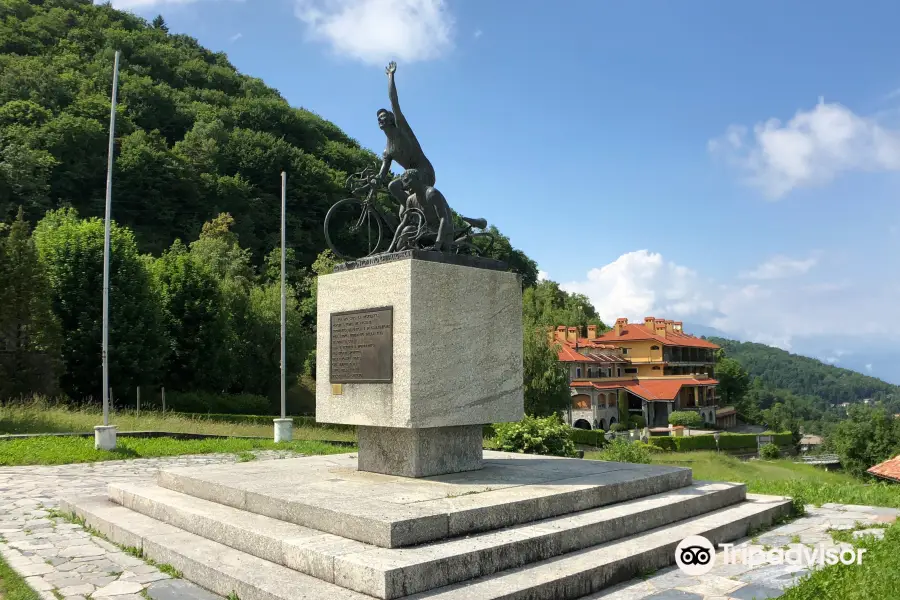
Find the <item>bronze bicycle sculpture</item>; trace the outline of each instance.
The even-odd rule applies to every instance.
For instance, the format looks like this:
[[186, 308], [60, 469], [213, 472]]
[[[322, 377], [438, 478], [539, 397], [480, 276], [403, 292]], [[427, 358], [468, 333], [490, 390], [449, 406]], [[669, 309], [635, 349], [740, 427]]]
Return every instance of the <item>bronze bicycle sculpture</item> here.
[[[381, 207], [377, 201], [379, 192], [387, 192], [385, 180], [374, 176], [374, 168], [369, 167], [350, 176], [346, 181], [349, 197], [338, 201], [330, 208], [325, 218], [325, 236], [327, 244], [337, 257], [348, 261], [373, 256], [377, 254], [411, 249], [430, 250], [459, 254], [482, 256], [490, 251], [495, 238], [487, 229], [487, 220], [458, 216], [461, 226], [454, 223], [451, 237], [429, 225], [428, 211], [438, 198], [443, 201], [443, 195], [431, 186], [424, 185], [414, 172], [404, 180], [404, 190], [407, 195], [399, 217]], [[452, 219], [452, 213], [444, 200], [443, 206], [435, 212], [442, 212], [444, 216], [432, 220], [447, 226], [448, 214]], [[475, 242], [481, 238], [485, 242]]]
[[[495, 238], [486, 230], [487, 220], [454, 216], [443, 195], [435, 187], [435, 172], [400, 108], [395, 81], [396, 63], [392, 62], [386, 67], [389, 97], [393, 111], [382, 109], [377, 111], [378, 125], [387, 138], [380, 169], [369, 167], [348, 177], [346, 185], [351, 196], [334, 203], [325, 216], [325, 235], [327, 244], [339, 258], [349, 260], [412, 249], [480, 256], [490, 251]], [[385, 196], [400, 205], [398, 217], [380, 206], [377, 201], [382, 190]], [[389, 181], [392, 162], [406, 169], [401, 175]], [[480, 237], [487, 241], [476, 243]]]

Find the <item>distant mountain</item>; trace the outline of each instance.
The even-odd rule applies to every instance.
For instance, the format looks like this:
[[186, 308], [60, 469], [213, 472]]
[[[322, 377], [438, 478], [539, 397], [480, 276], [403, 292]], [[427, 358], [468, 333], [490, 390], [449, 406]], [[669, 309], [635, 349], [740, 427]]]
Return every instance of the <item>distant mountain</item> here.
[[[800, 336], [792, 338], [792, 349], [795, 355], [810, 357], [828, 364], [850, 369], [888, 382], [895, 385], [900, 384], [900, 350], [886, 340], [864, 338], [852, 339], [830, 335]], [[693, 323], [684, 323], [685, 332], [700, 337], [714, 337], [743, 342], [748, 340], [709, 326]]]
[[688, 323], [683, 323], [683, 329], [685, 333], [699, 337], [713, 337], [726, 338], [733, 337], [726, 333], [713, 327], [698, 324]]
[[780, 349], [757, 343], [735, 341], [712, 335], [710, 340], [723, 348], [727, 356], [735, 359], [754, 377], [759, 377], [767, 387], [786, 390], [801, 396], [817, 396], [831, 404], [860, 401], [869, 398], [877, 398], [888, 395], [900, 396], [900, 387], [877, 378], [825, 363], [817, 359], [790, 353]]

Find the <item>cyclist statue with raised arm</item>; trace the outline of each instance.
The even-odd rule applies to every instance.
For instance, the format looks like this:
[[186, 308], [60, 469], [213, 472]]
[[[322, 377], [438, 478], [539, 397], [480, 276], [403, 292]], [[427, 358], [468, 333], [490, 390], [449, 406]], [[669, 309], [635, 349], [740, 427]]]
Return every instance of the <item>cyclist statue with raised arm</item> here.
[[[395, 81], [396, 63], [392, 61], [386, 68], [389, 84], [389, 96], [393, 112], [383, 108], [377, 111], [378, 124], [387, 139], [380, 171], [377, 176], [378, 181], [383, 181], [388, 177], [392, 163], [395, 162], [405, 169], [416, 169], [420, 181], [426, 186], [434, 186], [436, 181], [434, 168], [425, 155], [416, 137], [400, 109]], [[392, 197], [403, 207], [406, 203], [407, 195], [400, 175], [388, 184], [388, 189]]]

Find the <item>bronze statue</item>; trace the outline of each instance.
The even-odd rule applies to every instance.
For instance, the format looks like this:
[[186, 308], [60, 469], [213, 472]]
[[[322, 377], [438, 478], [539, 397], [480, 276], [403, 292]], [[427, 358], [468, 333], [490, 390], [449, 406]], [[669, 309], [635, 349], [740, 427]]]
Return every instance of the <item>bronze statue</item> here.
[[443, 195], [435, 188], [423, 182], [417, 169], [407, 169], [400, 178], [404, 191], [408, 194], [405, 205], [401, 210], [401, 222], [395, 232], [394, 238], [386, 253], [417, 247], [421, 249], [443, 252], [450, 252], [454, 239], [454, 224], [451, 210]]
[[[392, 61], [386, 68], [389, 84], [389, 96], [393, 112], [383, 108], [377, 111], [378, 125], [387, 138], [382, 165], [377, 177], [378, 181], [384, 181], [389, 175], [392, 162], [396, 162], [405, 169], [416, 169], [423, 184], [427, 186], [434, 186], [436, 181], [434, 168], [425, 155], [416, 137], [400, 109], [395, 81], [396, 63]], [[407, 195], [404, 191], [401, 176], [388, 183], [388, 189], [393, 198], [403, 207], [407, 200]]]
[[[381, 108], [377, 113], [379, 126], [385, 134], [387, 141], [380, 170], [374, 176], [375, 165], [347, 177], [346, 185], [351, 197], [339, 200], [327, 212], [324, 225], [326, 242], [338, 257], [349, 260], [408, 250], [428, 250], [444, 253], [483, 256], [491, 251], [494, 238], [485, 220], [459, 216], [460, 224], [454, 223], [454, 215], [442, 193], [435, 188], [435, 172], [400, 109], [395, 82], [396, 63], [392, 62], [385, 68], [389, 83], [389, 95], [393, 111]], [[376, 200], [388, 179], [393, 161], [404, 167], [404, 172], [387, 184], [388, 195], [400, 205], [399, 218], [383, 210]]]

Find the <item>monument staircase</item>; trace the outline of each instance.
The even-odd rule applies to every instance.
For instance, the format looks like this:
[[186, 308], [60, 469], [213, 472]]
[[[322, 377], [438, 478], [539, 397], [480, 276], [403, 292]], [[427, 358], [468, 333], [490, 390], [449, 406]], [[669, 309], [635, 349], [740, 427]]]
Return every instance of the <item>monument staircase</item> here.
[[734, 540], [789, 513], [790, 503], [786, 498], [748, 495], [743, 484], [693, 481], [690, 469], [513, 454], [485, 451], [484, 469], [417, 479], [357, 470], [356, 453], [159, 471], [156, 484], [111, 483], [107, 496], [66, 499], [62, 506], [118, 544], [140, 549], [144, 557], [173, 566], [189, 580], [225, 597], [233, 593], [242, 600], [301, 600], [426, 598], [433, 599], [570, 599], [586, 597], [616, 583], [674, 563], [674, 548], [687, 535], [703, 535], [715, 544]]

